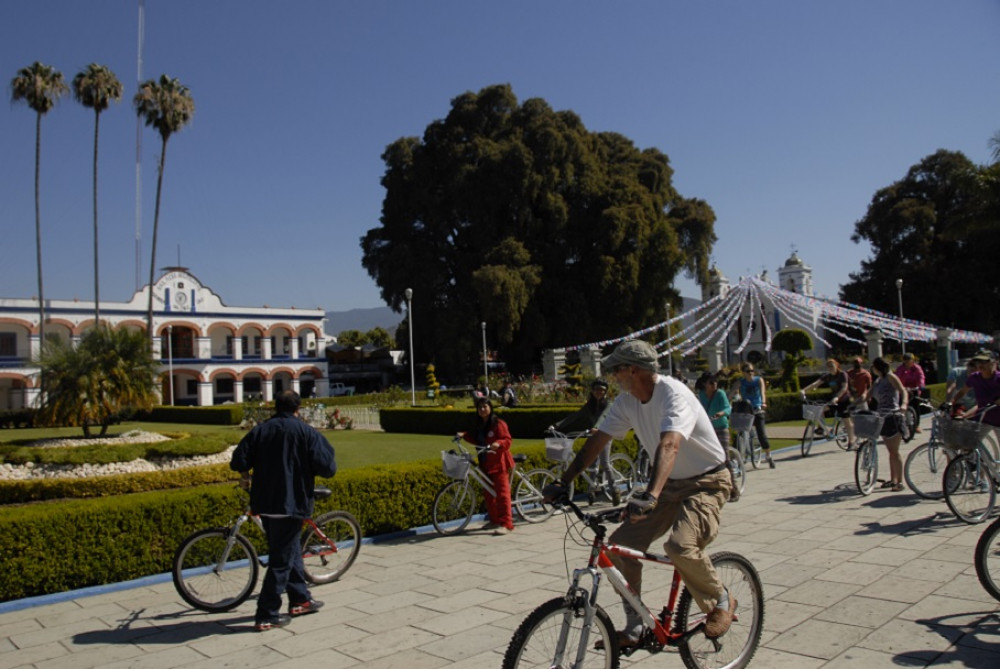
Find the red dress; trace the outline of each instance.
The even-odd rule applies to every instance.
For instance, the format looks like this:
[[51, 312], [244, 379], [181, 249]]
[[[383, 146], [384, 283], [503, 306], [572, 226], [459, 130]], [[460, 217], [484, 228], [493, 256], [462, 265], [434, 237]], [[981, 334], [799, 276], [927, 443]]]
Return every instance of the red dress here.
[[499, 418], [490, 429], [485, 430], [481, 428], [464, 433], [462, 438], [467, 442], [481, 446], [497, 443], [498, 449], [488, 451], [481, 463], [484, 471], [490, 478], [497, 496], [485, 495], [487, 511], [490, 523], [513, 530], [509, 473], [515, 464], [510, 449], [512, 439], [507, 424]]

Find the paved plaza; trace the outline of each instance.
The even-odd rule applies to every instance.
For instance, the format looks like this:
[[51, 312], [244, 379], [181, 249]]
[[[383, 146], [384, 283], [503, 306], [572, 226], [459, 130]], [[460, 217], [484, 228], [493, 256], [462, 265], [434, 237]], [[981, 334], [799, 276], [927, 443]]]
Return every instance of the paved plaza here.
[[[254, 599], [228, 614], [207, 614], [189, 609], [177, 595], [169, 579], [117, 591], [22, 607], [0, 613], [0, 668], [35, 667], [39, 669], [276, 667], [369, 667], [374, 669], [497, 668], [513, 630], [537, 605], [566, 591], [567, 569], [584, 565], [587, 548], [567, 539], [566, 519], [557, 515], [541, 525], [519, 524], [511, 535], [498, 537], [476, 530], [452, 538], [426, 533], [363, 546], [356, 564], [341, 582], [314, 588], [314, 596], [328, 604], [320, 613], [295, 619], [290, 626], [263, 633], [253, 632]], [[876, 492], [863, 498], [853, 483], [853, 457], [830, 444], [818, 444], [809, 458], [801, 459], [797, 449], [779, 453], [775, 470], [750, 471], [746, 496], [723, 510], [723, 530], [712, 549], [737, 551], [751, 558], [762, 576], [767, 602], [763, 640], [752, 665], [767, 668], [1000, 667], [1000, 605], [979, 586], [972, 562], [974, 546], [985, 525], [967, 526], [954, 519], [943, 502], [922, 500], [911, 493]], [[640, 652], [622, 661], [622, 667], [681, 667], [681, 659], [671, 652], [659, 656]], [[670, 570], [646, 567], [646, 603], [664, 600]], [[616, 597], [607, 586], [600, 599], [617, 624], [624, 618]]]

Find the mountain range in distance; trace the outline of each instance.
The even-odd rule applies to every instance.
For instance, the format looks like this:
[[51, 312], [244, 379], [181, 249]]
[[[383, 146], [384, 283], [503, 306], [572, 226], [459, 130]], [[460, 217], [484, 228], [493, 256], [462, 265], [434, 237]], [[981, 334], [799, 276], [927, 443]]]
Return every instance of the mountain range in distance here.
[[405, 310], [401, 313], [397, 313], [388, 307], [374, 307], [372, 308], [358, 308], [342, 311], [327, 311], [325, 315], [327, 319], [326, 328], [326, 334], [335, 337], [345, 330], [357, 330], [363, 333], [367, 332], [377, 327], [381, 327], [394, 336], [395, 331], [400, 322], [406, 317]]

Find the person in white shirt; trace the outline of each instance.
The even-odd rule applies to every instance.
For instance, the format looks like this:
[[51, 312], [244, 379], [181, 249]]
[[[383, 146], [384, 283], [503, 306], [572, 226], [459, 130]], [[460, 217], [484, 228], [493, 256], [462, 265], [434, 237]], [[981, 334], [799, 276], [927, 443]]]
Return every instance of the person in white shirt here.
[[[731, 480], [726, 464], [726, 453], [703, 407], [690, 389], [678, 380], [658, 373], [658, 354], [649, 343], [632, 339], [619, 345], [602, 363], [602, 368], [610, 370], [621, 391], [597, 428], [557, 484], [546, 488], [546, 497], [556, 500], [574, 478], [595, 460], [611, 439], [622, 439], [631, 428], [653, 462], [648, 489], [628, 504], [628, 518], [611, 536], [608, 541], [643, 551], [669, 532], [664, 548], [699, 607], [707, 614], [705, 634], [712, 639], [723, 635], [729, 628], [738, 603], [724, 588], [704, 549], [717, 537], [722, 506], [730, 498]], [[626, 628], [618, 633], [620, 647], [637, 646], [643, 626], [640, 616], [625, 603]], [[612, 555], [612, 559], [635, 591], [641, 592], [642, 566], [639, 561]]]

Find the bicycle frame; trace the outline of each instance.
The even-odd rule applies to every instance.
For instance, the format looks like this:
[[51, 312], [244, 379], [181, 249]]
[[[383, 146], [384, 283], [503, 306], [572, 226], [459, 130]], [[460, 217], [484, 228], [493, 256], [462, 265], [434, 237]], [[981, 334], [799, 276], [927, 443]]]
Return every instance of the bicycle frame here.
[[[609, 543], [605, 541], [606, 528], [600, 525], [599, 516], [591, 516], [587, 526], [594, 532], [587, 567], [574, 570], [567, 597], [583, 607], [585, 622], [584, 629], [589, 630], [594, 618], [600, 581], [603, 574], [616, 592], [640, 615], [644, 624], [652, 633], [658, 646], [678, 646], [703, 629], [704, 623], [700, 623], [681, 633], [670, 631], [676, 609], [682, 582], [680, 572], [674, 569], [667, 603], [658, 616], [654, 615], [642, 601], [640, 595], [629, 585], [624, 576], [611, 560], [612, 555], [668, 566], [674, 565], [668, 556]], [[590, 589], [581, 587], [580, 581], [586, 576], [590, 576]], [[580, 653], [588, 644], [586, 637], [580, 645]], [[623, 654], [629, 654], [630, 650], [622, 649]], [[571, 505], [580, 517], [579, 509]], [[738, 613], [732, 620], [739, 620]]]
[[[248, 506], [244, 511], [232, 524], [229, 529], [225, 550], [221, 553], [218, 561], [213, 569], [217, 573], [223, 570], [228, 561], [231, 550], [236, 541], [236, 536], [240, 534], [243, 526], [250, 520], [266, 537], [266, 533], [260, 516], [251, 512]], [[338, 552], [337, 545], [328, 538], [311, 517], [304, 519], [303, 523], [319, 537], [328, 549], [313, 555], [324, 555]], [[259, 555], [257, 561], [262, 566], [266, 566], [266, 562]]]

